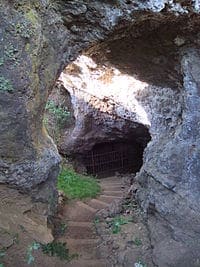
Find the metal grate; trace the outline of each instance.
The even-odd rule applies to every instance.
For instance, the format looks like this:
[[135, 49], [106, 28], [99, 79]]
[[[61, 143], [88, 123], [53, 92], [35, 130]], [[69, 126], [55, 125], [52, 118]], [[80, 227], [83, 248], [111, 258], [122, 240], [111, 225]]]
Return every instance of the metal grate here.
[[130, 170], [130, 169], [133, 170], [138, 167], [135, 165], [138, 165], [134, 159], [136, 159], [136, 150], [127, 147], [131, 147], [128, 145], [121, 144], [121, 143], [117, 145], [108, 145], [103, 149], [107, 151], [102, 153], [103, 147], [101, 147], [98, 149], [94, 149], [91, 151], [86, 155], [85, 154], [84, 162], [88, 173], [94, 175], [99, 175], [101, 176], [103, 174], [112, 173], [116, 171], [123, 172]]

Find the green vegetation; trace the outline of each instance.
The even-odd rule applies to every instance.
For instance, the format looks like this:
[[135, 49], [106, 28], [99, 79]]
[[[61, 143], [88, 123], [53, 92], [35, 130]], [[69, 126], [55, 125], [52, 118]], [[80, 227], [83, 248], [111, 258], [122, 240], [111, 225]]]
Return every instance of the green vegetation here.
[[34, 262], [35, 259], [32, 253], [35, 249], [36, 250], [40, 249], [41, 246], [40, 243], [34, 242], [28, 247], [27, 252], [27, 264], [29, 264], [29, 265], [33, 262]]
[[148, 266], [144, 263], [140, 261], [139, 261], [135, 263], [134, 266], [135, 267], [146, 267]]
[[0, 76], [0, 92], [13, 92], [13, 90], [14, 90], [10, 81], [4, 77], [2, 76]]
[[66, 243], [58, 242], [53, 241], [53, 242], [46, 244], [42, 244], [37, 242], [33, 242], [28, 248], [27, 253], [27, 264], [31, 264], [34, 262], [35, 258], [33, 255], [33, 251], [41, 249], [43, 253], [49, 256], [56, 257], [57, 257], [61, 260], [65, 260], [69, 261], [73, 259], [78, 257], [78, 255], [76, 254], [69, 254], [69, 250], [66, 247]]
[[59, 230], [58, 230], [61, 235], [62, 235], [66, 232], [67, 226], [67, 224], [65, 223], [60, 223], [60, 225]]
[[58, 178], [58, 189], [63, 191], [66, 196], [70, 199], [78, 199], [91, 198], [96, 197], [99, 192], [100, 194], [100, 187], [96, 180], [93, 178], [78, 174], [74, 171], [75, 170], [63, 168], [60, 173], [60, 174]]
[[28, 39], [32, 36], [33, 32], [30, 22], [29, 22], [25, 20], [21, 22], [16, 24], [17, 25], [13, 25], [15, 29], [16, 34], [18, 34], [22, 37], [26, 39]]
[[115, 217], [109, 222], [108, 223], [112, 230], [113, 235], [114, 234], [118, 234], [121, 230], [121, 226], [130, 223], [128, 222], [132, 222], [133, 221], [122, 216], [117, 216]]
[[54, 115], [54, 119], [55, 118], [58, 125], [59, 126], [61, 126], [70, 115], [70, 112], [68, 111], [64, 108], [60, 106], [58, 106], [53, 102], [55, 101], [49, 100], [46, 105], [45, 110]]
[[100, 223], [100, 219], [99, 218], [95, 218], [94, 221], [94, 225], [98, 225]]
[[[5, 250], [3, 249], [1, 250], [0, 251], [0, 260], [1, 262], [1, 258], [2, 260], [3, 258], [6, 254]], [[0, 262], [0, 267], [4, 267], [3, 263]]]
[[134, 245], [139, 246], [143, 245], [142, 244], [142, 243], [141, 239], [140, 239], [136, 237], [133, 241]]
[[60, 105], [56, 105], [54, 101], [50, 100], [47, 103], [45, 108], [46, 112], [46, 113], [43, 119], [43, 123], [49, 134], [53, 139], [56, 143], [60, 141], [61, 135], [62, 127], [66, 126], [69, 123], [70, 113], [66, 108], [59, 104]]
[[41, 244], [41, 248], [43, 253], [48, 255], [49, 256], [55, 256], [59, 258], [61, 260], [65, 260], [69, 261], [79, 256], [76, 254], [69, 255], [69, 251], [66, 247], [66, 243], [56, 242], [55, 241], [53, 242], [46, 244]]

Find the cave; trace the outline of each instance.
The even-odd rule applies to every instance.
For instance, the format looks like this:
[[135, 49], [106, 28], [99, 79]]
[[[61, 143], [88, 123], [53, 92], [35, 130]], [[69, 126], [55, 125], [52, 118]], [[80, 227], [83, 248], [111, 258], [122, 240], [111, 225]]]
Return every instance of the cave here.
[[143, 152], [142, 146], [138, 142], [122, 141], [120, 142], [108, 142], [96, 144], [84, 157], [84, 163], [86, 167], [87, 173], [95, 176], [102, 177], [113, 175], [117, 172], [122, 173], [130, 173], [139, 171], [140, 167], [141, 167], [143, 162], [142, 158]]
[[[200, 184], [199, 180], [200, 166], [199, 106], [200, 102], [199, 86], [200, 82], [200, 34], [200, 6], [197, 1], [162, 0], [158, 1], [68, 1], [9, 1], [1, 0], [0, 5], [0, 39], [0, 116], [1, 126], [0, 167], [1, 213], [0, 228], [9, 229], [18, 235], [19, 229], [25, 232], [40, 243], [53, 241], [53, 237], [49, 227], [51, 218], [57, 213], [58, 193], [56, 187], [61, 155], [81, 158], [88, 173], [102, 177], [109, 176], [116, 173], [136, 173], [137, 190], [130, 193], [137, 201], [145, 220], [150, 243], [147, 247], [151, 249], [153, 265], [147, 261], [148, 266], [190, 267], [199, 265], [200, 237], [199, 223], [200, 219]], [[55, 82], [60, 75], [64, 86], [58, 98], [51, 94], [55, 105], [49, 109], [56, 117], [51, 120], [43, 117], [47, 100], [51, 92], [59, 92]], [[126, 254], [115, 253], [125, 261], [132, 253], [129, 249], [134, 240], [128, 240]], [[21, 257], [18, 262], [10, 253], [7, 258], [13, 259], [12, 267], [17, 263], [22, 266], [25, 262]], [[134, 266], [132, 257], [129, 263], [123, 262], [123, 266]], [[52, 130], [46, 128], [47, 119]]]

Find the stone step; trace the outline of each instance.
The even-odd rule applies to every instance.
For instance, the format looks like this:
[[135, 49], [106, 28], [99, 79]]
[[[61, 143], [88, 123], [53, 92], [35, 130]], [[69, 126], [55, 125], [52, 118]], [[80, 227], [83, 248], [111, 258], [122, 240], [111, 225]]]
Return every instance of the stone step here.
[[102, 201], [98, 199], [92, 199], [88, 201], [87, 204], [92, 207], [99, 210], [100, 209], [102, 209], [108, 206], [108, 203]]
[[82, 207], [82, 208], [92, 212], [95, 213], [96, 213], [97, 209], [96, 209], [92, 207], [91, 207], [85, 203], [80, 201], [77, 201], [77, 205], [80, 207]]
[[116, 196], [102, 195], [98, 198], [98, 199], [109, 204], [110, 204], [115, 200], [119, 200], [123, 198], [123, 197]]
[[104, 184], [106, 185], [101, 184], [101, 188], [104, 190], [115, 190], [119, 191], [123, 189], [123, 186], [121, 185], [110, 185]]
[[68, 243], [67, 244], [67, 248], [69, 249], [70, 254], [77, 253], [78, 255], [78, 259], [99, 259], [100, 257], [98, 250], [99, 239], [80, 239], [66, 238], [62, 237], [58, 239], [60, 240], [59, 241]]
[[77, 260], [76, 261], [72, 261], [72, 262], [67, 264], [66, 267], [69, 267], [67, 266], [72, 267], [108, 267], [108, 266], [105, 261], [106, 260], [79, 260], [81, 261]]
[[80, 202], [76, 202], [72, 204], [70, 204], [65, 206], [63, 210], [63, 214], [62, 218], [63, 222], [68, 221], [84, 222], [93, 221], [95, 217], [95, 214], [97, 210], [93, 208], [88, 206], [87, 204]]
[[72, 221], [68, 221], [67, 223], [67, 227], [70, 226], [84, 227], [82, 228], [86, 227], [93, 227], [93, 223], [89, 221], [90, 222], [82, 222]]
[[103, 194], [98, 198], [103, 198], [101, 197], [106, 198], [117, 199], [121, 199], [124, 197], [120, 196], [108, 195]]
[[92, 227], [84, 226], [86, 227], [80, 226], [82, 227], [78, 226], [67, 226], [67, 227], [66, 231], [64, 235], [66, 238], [81, 239], [95, 239], [96, 237], [96, 235], [95, 230], [93, 226]]
[[114, 176], [110, 176], [110, 177], [98, 179], [100, 181], [104, 181], [117, 180], [121, 181], [123, 179], [120, 177]]
[[100, 182], [101, 187], [102, 186], [107, 186], [105, 185], [109, 186], [113, 185], [114, 186], [122, 186], [122, 183], [121, 182], [113, 181], [104, 181]]
[[118, 190], [114, 191], [116, 190], [110, 191], [112, 190], [107, 191], [109, 190], [104, 190], [103, 193], [103, 195], [117, 196], [120, 196], [118, 197], [122, 196], [123, 196], [123, 195], [122, 191], [116, 191]]

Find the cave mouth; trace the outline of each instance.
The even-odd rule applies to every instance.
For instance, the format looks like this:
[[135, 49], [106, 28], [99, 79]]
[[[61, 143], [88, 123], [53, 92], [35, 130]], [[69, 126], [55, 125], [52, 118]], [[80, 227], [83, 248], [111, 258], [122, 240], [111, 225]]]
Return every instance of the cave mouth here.
[[143, 164], [143, 156], [144, 150], [147, 144], [151, 139], [149, 134], [148, 139], [147, 137], [141, 142], [134, 141], [130, 140], [126, 140], [112, 141], [100, 143], [95, 144], [92, 149], [83, 155], [83, 163], [85, 167], [87, 174], [90, 175], [95, 176], [99, 178], [103, 178], [115, 175], [116, 173], [125, 174], [131, 173], [135, 173], [139, 171]]

